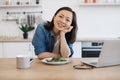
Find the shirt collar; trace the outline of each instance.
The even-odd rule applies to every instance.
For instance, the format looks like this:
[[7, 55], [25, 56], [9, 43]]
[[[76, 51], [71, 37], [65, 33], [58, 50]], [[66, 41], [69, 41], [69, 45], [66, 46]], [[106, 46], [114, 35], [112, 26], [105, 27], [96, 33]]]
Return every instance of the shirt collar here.
[[52, 36], [54, 36], [54, 33], [52, 29], [50, 32], [51, 37]]

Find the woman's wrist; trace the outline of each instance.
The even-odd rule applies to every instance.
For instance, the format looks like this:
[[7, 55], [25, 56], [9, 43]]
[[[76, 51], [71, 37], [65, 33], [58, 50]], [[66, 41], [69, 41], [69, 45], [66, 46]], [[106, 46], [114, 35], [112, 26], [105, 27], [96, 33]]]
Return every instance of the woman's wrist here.
[[55, 58], [60, 57], [60, 54], [56, 53], [54, 53], [54, 56]]
[[65, 34], [65, 32], [61, 31], [60, 34], [60, 36], [64, 36]]

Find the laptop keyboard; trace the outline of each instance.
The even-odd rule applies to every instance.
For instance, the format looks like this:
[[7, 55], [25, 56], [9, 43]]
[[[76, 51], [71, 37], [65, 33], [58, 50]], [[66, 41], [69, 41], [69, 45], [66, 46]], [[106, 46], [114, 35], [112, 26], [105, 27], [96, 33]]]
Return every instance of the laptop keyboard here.
[[98, 63], [96, 62], [90, 62], [90, 64], [96, 65]]

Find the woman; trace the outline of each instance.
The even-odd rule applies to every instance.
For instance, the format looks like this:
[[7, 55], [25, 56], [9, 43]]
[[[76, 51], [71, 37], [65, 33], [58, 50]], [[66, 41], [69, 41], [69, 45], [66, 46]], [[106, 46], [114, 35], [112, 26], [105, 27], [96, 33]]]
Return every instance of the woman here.
[[74, 52], [73, 51], [73, 43], [74, 43], [76, 39], [76, 35], [78, 27], [77, 28], [76, 14], [71, 8], [67, 7], [63, 7], [59, 9], [58, 9], [53, 17], [53, 18], [51, 22], [45, 22], [38, 25], [32, 41], [33, 47], [34, 45], [35, 53], [38, 57], [40, 59], [51, 57], [63, 57], [65, 58], [70, 57], [72, 56]]

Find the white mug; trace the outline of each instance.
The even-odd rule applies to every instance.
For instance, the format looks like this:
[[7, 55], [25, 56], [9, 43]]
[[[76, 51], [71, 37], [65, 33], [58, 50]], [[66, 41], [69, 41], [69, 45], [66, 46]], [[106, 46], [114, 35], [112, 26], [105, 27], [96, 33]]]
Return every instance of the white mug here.
[[16, 65], [18, 69], [25, 69], [30, 68], [31, 64], [32, 60], [33, 62], [32, 58], [29, 57], [31, 56], [20, 55], [16, 57]]

